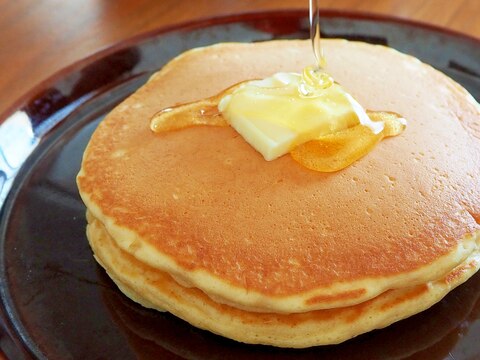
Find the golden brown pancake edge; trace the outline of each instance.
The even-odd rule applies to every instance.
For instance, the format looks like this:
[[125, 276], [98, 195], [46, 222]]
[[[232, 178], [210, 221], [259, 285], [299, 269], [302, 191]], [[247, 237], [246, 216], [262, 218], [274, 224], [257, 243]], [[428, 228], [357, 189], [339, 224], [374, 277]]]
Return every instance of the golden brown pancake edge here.
[[[300, 41], [219, 45], [189, 52], [170, 63], [140, 90], [116, 108], [98, 128], [87, 149], [78, 181], [81, 194], [88, 207], [104, 224], [120, 246], [145, 262], [171, 274], [181, 281], [203, 289], [213, 297], [251, 309], [294, 312], [359, 303], [389, 289], [439, 278], [466, 259], [475, 249], [478, 235], [479, 191], [477, 183], [479, 167], [478, 135], [467, 126], [478, 120], [478, 108], [445, 76], [412, 58], [383, 47], [334, 40], [325, 42], [331, 59], [328, 71], [367, 108], [397, 111], [410, 121], [404, 135], [384, 142], [368, 156], [342, 172], [329, 175], [304, 170], [287, 156], [267, 164], [231, 130], [202, 127], [156, 136], [148, 128], [148, 118], [164, 107], [209, 96], [241, 79], [267, 76], [276, 71], [297, 71], [310, 62], [308, 43]], [[393, 63], [401, 71], [393, 76], [384, 66]], [[414, 76], [419, 89], [403, 82]], [[348, 68], [349, 55], [355, 59], [355, 69]], [[427, 115], [437, 124], [432, 134]], [[365, 91], [365, 78], [370, 79], [369, 92]], [[180, 169], [182, 157], [190, 161]], [[227, 167], [225, 159], [239, 168]], [[212, 230], [212, 224], [218, 224], [217, 232]], [[351, 75], [368, 74], [360, 79]], [[212, 78], [211, 67], [218, 71]]]

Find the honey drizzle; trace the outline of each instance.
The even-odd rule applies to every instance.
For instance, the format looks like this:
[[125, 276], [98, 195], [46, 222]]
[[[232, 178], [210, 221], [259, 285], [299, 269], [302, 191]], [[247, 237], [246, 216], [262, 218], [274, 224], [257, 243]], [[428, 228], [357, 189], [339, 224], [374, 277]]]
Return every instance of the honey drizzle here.
[[[406, 120], [398, 114], [391, 112], [366, 110], [366, 116], [362, 109], [361, 113], [356, 109], [357, 116], [360, 123], [347, 129], [323, 136], [300, 145], [290, 151], [291, 157], [303, 166], [309, 169], [321, 172], [333, 172], [345, 168], [367, 154], [384, 138], [398, 135], [403, 132], [406, 126]], [[178, 130], [192, 126], [206, 125], [211, 126], [225, 126], [229, 125], [218, 109], [218, 104], [222, 98], [234, 92], [234, 90], [247, 82], [243, 82], [229, 88], [212, 97], [198, 101], [167, 108], [155, 114], [151, 120], [151, 131], [158, 133]], [[318, 0], [309, 0], [309, 6], [310, 34], [313, 52], [317, 63], [313, 66], [308, 66], [303, 70], [302, 79], [298, 87], [300, 97], [312, 98], [320, 96], [323, 91], [334, 84], [334, 79], [325, 72], [326, 60], [321, 43], [319, 4]], [[356, 100], [352, 100], [352, 106], [356, 104]]]
[[152, 118], [150, 126], [152, 131], [156, 133], [179, 130], [189, 127], [197, 125], [222, 126], [228, 126], [228, 124], [218, 109], [218, 100], [216, 103], [214, 98], [209, 98], [202, 101], [185, 104], [164, 109], [159, 112]]
[[310, 32], [310, 36], [313, 50], [316, 61], [316, 65], [319, 70], [322, 70], [326, 65], [326, 59], [324, 55], [323, 49], [321, 45], [320, 19], [319, 12], [319, 0], [309, 0], [309, 12]]
[[[333, 172], [345, 168], [367, 154], [384, 138], [398, 135], [403, 132], [406, 126], [406, 121], [398, 114], [392, 112], [367, 110], [368, 117], [375, 123], [384, 122], [383, 131], [376, 133], [372, 132], [370, 128], [360, 124], [347, 129], [323, 136], [300, 145], [290, 151], [290, 155], [296, 162], [309, 169], [321, 172]], [[232, 93], [241, 83], [219, 93], [212, 97], [198, 101], [167, 108], [155, 114], [151, 120], [150, 129], [156, 133], [179, 130], [193, 126], [228, 126], [227, 122], [218, 109], [218, 102], [225, 96]]]
[[406, 120], [396, 113], [383, 111], [374, 111], [366, 110], [368, 116], [373, 122], [384, 122], [383, 130], [377, 134], [373, 132], [368, 128], [361, 124], [355, 126], [347, 129], [323, 136], [300, 145], [292, 150], [290, 154], [294, 160], [309, 169], [321, 172], [334, 172], [345, 168], [369, 153], [382, 140], [387, 137], [397, 136], [405, 130], [406, 124]]
[[319, 10], [319, 4], [318, 0], [309, 0], [309, 11], [310, 33], [312, 48], [316, 62], [316, 64], [312, 66], [308, 66], [303, 70], [302, 81], [299, 87], [299, 92], [300, 96], [310, 98], [320, 96], [323, 90], [331, 86], [334, 82], [333, 78], [323, 70], [327, 64], [323, 49], [321, 42], [320, 19]]
[[170, 131], [179, 130], [188, 127], [198, 125], [225, 126], [229, 125], [224, 118], [218, 108], [218, 104], [223, 97], [230, 94], [243, 83], [239, 83], [230, 87], [214, 96], [198, 101], [187, 103], [164, 109], [156, 113], [151, 120], [150, 127], [152, 131], [158, 133], [166, 131]]

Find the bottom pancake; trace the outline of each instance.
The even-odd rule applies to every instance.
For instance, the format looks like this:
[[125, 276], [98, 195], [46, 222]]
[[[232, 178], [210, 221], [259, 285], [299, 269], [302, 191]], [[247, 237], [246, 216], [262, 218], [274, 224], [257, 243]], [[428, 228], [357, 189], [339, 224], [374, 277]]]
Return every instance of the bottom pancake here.
[[469, 333], [465, 334], [465, 325], [478, 318], [480, 314], [480, 274], [477, 273], [466, 282], [451, 292], [441, 301], [425, 311], [391, 325], [383, 329], [368, 333], [337, 345], [311, 347], [307, 349], [289, 349], [258, 345], [247, 345], [229, 340], [199, 329], [195, 329], [189, 324], [171, 315], [144, 308], [109, 288], [102, 289], [102, 303], [108, 308], [111, 319], [128, 341], [135, 354], [142, 359], [155, 359], [176, 357], [199, 360], [226, 359], [248, 360], [255, 359], [276, 360], [311, 359], [358, 360], [372, 359], [381, 360], [396, 360], [409, 358], [422, 359], [443, 359], [461, 342], [468, 341]]
[[390, 290], [368, 301], [354, 306], [292, 314], [283, 314], [250, 312], [215, 302], [203, 292], [196, 288], [189, 288], [181, 286], [168, 274], [144, 264], [117, 246], [100, 221], [88, 215], [87, 235], [96, 258], [123, 292], [133, 300], [147, 307], [170, 312], [197, 327], [242, 342], [254, 344], [264, 344], [282, 347], [302, 348], [317, 345], [336, 344], [372, 330], [385, 327], [394, 322], [403, 319], [426, 309], [440, 300], [451, 290], [465, 281], [477, 271], [480, 266], [480, 255], [476, 252], [442, 279], [417, 286], [402, 289]]

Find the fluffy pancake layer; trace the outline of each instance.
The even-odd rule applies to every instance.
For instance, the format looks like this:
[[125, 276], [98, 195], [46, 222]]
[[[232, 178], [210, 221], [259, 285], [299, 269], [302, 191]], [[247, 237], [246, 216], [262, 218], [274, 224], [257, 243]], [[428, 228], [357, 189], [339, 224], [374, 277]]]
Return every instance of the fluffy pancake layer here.
[[408, 126], [404, 134], [381, 143], [367, 156], [345, 170], [330, 175], [304, 169], [288, 156], [268, 163], [230, 128], [198, 127], [155, 135], [149, 128], [150, 118], [158, 111], [169, 106], [208, 97], [239, 81], [265, 77], [279, 71], [298, 71], [312, 62], [310, 44], [305, 41], [279, 41], [251, 44], [224, 44], [190, 51], [173, 60], [144, 86], [118, 106], [99, 126], [87, 147], [78, 180], [81, 195], [88, 208], [104, 225], [118, 247], [146, 265], [173, 276], [182, 285], [200, 289], [217, 302], [256, 312], [295, 313], [360, 304], [389, 290], [424, 284], [441, 278], [466, 261], [477, 249], [480, 215], [480, 158], [479, 107], [464, 90], [447, 77], [415, 59], [384, 47], [338, 40], [327, 40], [324, 45], [329, 59], [328, 71], [367, 109], [396, 111], [408, 119]]
[[200, 328], [243, 342], [257, 344], [266, 344], [284, 347], [300, 348], [317, 345], [338, 343], [370, 330], [381, 328], [426, 309], [438, 301], [451, 290], [465, 281], [477, 271], [480, 265], [480, 256], [477, 250], [443, 278], [420, 285], [388, 291], [364, 303], [344, 308], [320, 310], [297, 314], [279, 314], [250, 312], [217, 303], [200, 290], [181, 286], [168, 274], [144, 264], [128, 253], [119, 248], [98, 220], [89, 215], [87, 235], [97, 260], [105, 269], [122, 291], [133, 300], [147, 307], [163, 311], [166, 310]]

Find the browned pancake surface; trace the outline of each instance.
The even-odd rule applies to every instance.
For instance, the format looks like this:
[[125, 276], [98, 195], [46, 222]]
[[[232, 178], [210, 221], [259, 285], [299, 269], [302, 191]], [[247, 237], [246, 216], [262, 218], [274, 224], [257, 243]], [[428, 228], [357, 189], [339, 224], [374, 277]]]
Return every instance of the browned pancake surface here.
[[[151, 116], [165, 107], [210, 96], [232, 84], [245, 79], [265, 77], [279, 71], [299, 71], [312, 61], [308, 42], [278, 42], [250, 45], [226, 45], [200, 55], [193, 53], [176, 60], [111, 113], [95, 133], [85, 154], [79, 186], [99, 208], [104, 216], [113, 219], [117, 225], [132, 230], [187, 272], [200, 269], [236, 287], [270, 296], [289, 296], [337, 283], [373, 278], [382, 278], [414, 271], [455, 250], [463, 236], [479, 231], [480, 197], [480, 157], [478, 133], [466, 130], [479, 120], [478, 109], [442, 75], [423, 65], [417, 70], [415, 61], [387, 49], [330, 41], [325, 44], [330, 63], [328, 71], [368, 109], [396, 111], [408, 119], [408, 126], [403, 135], [383, 141], [369, 155], [342, 171], [328, 174], [307, 170], [286, 156], [268, 163], [231, 128], [197, 127], [156, 135], [148, 128]], [[362, 289], [353, 289], [337, 296], [361, 296]], [[311, 303], [327, 300], [312, 298]]]
[[105, 230], [102, 224], [96, 218], [90, 218], [87, 232], [89, 240], [97, 260], [107, 271], [109, 275], [127, 296], [145, 306], [163, 311], [166, 310], [196, 326], [233, 339], [249, 343], [260, 343], [285, 347], [302, 347], [338, 343], [370, 330], [383, 327], [427, 308], [438, 301], [449, 291], [465, 281], [478, 270], [480, 258], [477, 251], [444, 277], [428, 283], [406, 288], [387, 291], [376, 297], [357, 305], [342, 308], [328, 309], [292, 314], [284, 314], [249, 312], [215, 302], [203, 292], [195, 288], [184, 288], [167, 274], [155, 268], [149, 267], [118, 247]]

